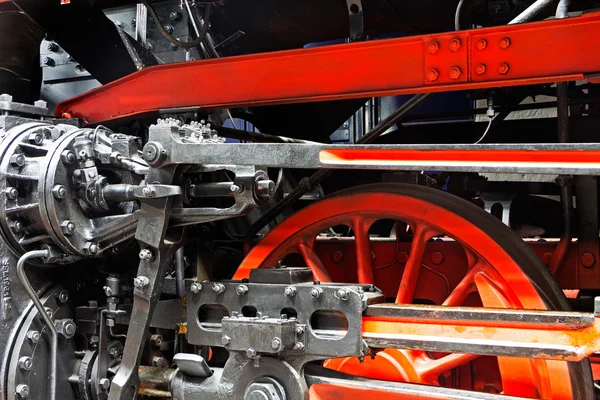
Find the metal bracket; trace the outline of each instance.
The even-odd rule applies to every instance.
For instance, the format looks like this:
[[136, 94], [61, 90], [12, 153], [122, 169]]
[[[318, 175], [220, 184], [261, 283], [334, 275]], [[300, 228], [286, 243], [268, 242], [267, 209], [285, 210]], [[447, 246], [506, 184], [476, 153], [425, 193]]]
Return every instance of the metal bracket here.
[[346, 0], [346, 2], [349, 14], [349, 36], [353, 41], [360, 40], [364, 35], [363, 9], [362, 5], [361, 0]]

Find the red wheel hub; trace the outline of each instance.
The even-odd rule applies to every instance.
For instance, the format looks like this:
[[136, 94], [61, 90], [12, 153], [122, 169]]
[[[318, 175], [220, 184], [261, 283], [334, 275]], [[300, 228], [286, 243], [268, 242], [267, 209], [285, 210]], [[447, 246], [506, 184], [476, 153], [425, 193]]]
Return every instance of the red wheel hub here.
[[[309, 206], [286, 220], [267, 235], [251, 250], [235, 274], [234, 279], [247, 278], [251, 268], [272, 267], [291, 254], [300, 254], [306, 266], [313, 270], [315, 279], [325, 282], [333, 281], [371, 283], [382, 289], [386, 296], [400, 303], [424, 302], [452, 306], [464, 305], [503, 308], [545, 309], [553, 306], [548, 299], [562, 295], [561, 291], [555, 293], [540, 265], [519, 238], [499, 222], [470, 203], [437, 190], [403, 185], [373, 185], [340, 194]], [[572, 373], [564, 362], [498, 357], [483, 357], [467, 354], [432, 354], [421, 351], [387, 349], [362, 363], [356, 358], [326, 360], [324, 365], [329, 368], [369, 378], [434, 385], [532, 398], [563, 399], [578, 397], [572, 389]], [[368, 232], [377, 220], [396, 220], [396, 228], [410, 226], [410, 250], [407, 257], [381, 262], [372, 258], [371, 248], [380, 240], [402, 240], [398, 238], [376, 238]], [[433, 237], [462, 246], [469, 268], [461, 270], [448, 263], [440, 262], [436, 264], [422, 258]], [[353, 253], [345, 253], [343, 257], [332, 255], [326, 263], [314, 246], [320, 240], [353, 241]], [[318, 235], [340, 225], [348, 227], [346, 236], [328, 240]], [[548, 291], [540, 292], [540, 287], [551, 287]]]

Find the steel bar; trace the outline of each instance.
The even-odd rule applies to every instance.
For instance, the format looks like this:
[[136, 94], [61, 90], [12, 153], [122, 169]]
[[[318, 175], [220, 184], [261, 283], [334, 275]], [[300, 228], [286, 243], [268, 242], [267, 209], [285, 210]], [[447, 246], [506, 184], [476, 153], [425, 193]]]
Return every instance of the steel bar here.
[[519, 15], [509, 22], [509, 24], [518, 24], [526, 22], [538, 14], [546, 7], [554, 2], [554, 0], [537, 0]]
[[333, 377], [306, 375], [306, 381], [310, 385], [309, 394], [309, 400], [349, 399], [354, 398], [376, 398], [383, 400], [421, 400], [425, 399], [446, 400], [521, 400], [525, 398], [470, 391], [433, 386], [419, 385], [407, 383], [382, 381], [362, 379], [345, 379]]
[[[447, 33], [355, 43], [157, 66], [147, 68], [62, 103], [57, 108], [57, 115], [80, 117], [91, 124], [166, 109], [183, 107], [224, 108], [358, 98], [376, 96], [477, 89], [504, 86], [540, 84], [583, 79], [585, 75], [600, 72], [600, 34], [600, 13], [591, 13], [574, 18], [494, 27]], [[450, 41], [460, 46], [454, 51], [450, 50]]]
[[591, 314], [567, 312], [490, 309], [458, 307], [423, 306], [388, 304], [390, 305], [369, 306], [363, 318], [363, 338], [371, 348], [395, 348], [501, 356], [578, 361], [600, 350], [600, 321]]

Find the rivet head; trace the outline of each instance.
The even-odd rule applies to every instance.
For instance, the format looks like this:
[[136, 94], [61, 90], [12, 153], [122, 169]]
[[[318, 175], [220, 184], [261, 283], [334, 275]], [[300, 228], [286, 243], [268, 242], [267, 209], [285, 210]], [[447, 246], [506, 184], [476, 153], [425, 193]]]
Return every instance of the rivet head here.
[[427, 51], [432, 54], [435, 54], [439, 49], [439, 43], [436, 41], [432, 41], [428, 43], [427, 47]]
[[487, 68], [485, 64], [480, 64], [476, 66], [476, 74], [481, 75], [485, 74]]
[[511, 46], [511, 42], [510, 38], [506, 37], [505, 37], [501, 39], [499, 43], [500, 48], [505, 49], [506, 49]]
[[427, 73], [426, 75], [428, 80], [430, 81], [434, 81], [438, 80], [439, 76], [439, 71], [436, 69], [430, 69]]
[[484, 50], [487, 46], [487, 41], [485, 39], [481, 39], [477, 41], [476, 47], [480, 50]]
[[449, 45], [449, 49], [452, 51], [458, 51], [459, 48], [460, 50], [461, 44], [461, 40], [457, 38], [453, 38], [455, 39], [450, 40]]
[[498, 71], [499, 73], [503, 75], [505, 75], [509, 73], [510, 71], [510, 67], [507, 63], [503, 63], [499, 66]]
[[451, 79], [459, 79], [462, 74], [462, 72], [460, 68], [458, 67], [452, 67], [449, 72], [449, 75]]

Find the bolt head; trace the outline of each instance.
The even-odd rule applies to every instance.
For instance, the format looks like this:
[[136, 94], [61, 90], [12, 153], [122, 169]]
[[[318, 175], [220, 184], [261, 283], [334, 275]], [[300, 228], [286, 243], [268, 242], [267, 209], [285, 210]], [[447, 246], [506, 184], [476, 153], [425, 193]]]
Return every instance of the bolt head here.
[[487, 41], [484, 39], [480, 39], [477, 43], [476, 45], [479, 50], [484, 50], [487, 46]]
[[17, 189], [13, 187], [8, 187], [7, 189], [6, 187], [5, 193], [8, 199], [14, 200], [18, 198], [19, 193]]
[[18, 365], [21, 370], [26, 371], [32, 370], [31, 369], [33, 365], [31, 357], [25, 356], [23, 357], [21, 357], [18, 361]]
[[499, 66], [498, 71], [500, 74], [505, 75], [509, 73], [510, 71], [510, 66], [506, 63], [504, 63]]
[[88, 254], [93, 255], [97, 254], [99, 250], [99, 248], [97, 244], [93, 242], [86, 242], [84, 246], [84, 249]]
[[15, 389], [15, 394], [21, 398], [23, 399], [28, 398], [30, 393], [30, 389], [28, 385], [24, 384], [19, 384]]
[[76, 226], [75, 225], [72, 221], [68, 220], [61, 222], [61, 229], [63, 233], [65, 236], [69, 236], [73, 234], [75, 230]]
[[67, 193], [65, 186], [61, 185], [55, 185], [52, 190], [53, 196], [57, 199], [63, 199], [66, 197]]
[[427, 51], [432, 54], [435, 54], [439, 49], [439, 43], [436, 41], [432, 41], [427, 44]]
[[151, 261], [153, 258], [153, 254], [151, 250], [149, 249], [142, 249], [139, 254], [139, 259], [143, 261]]
[[300, 336], [300, 335], [304, 334], [305, 331], [303, 327], [301, 326], [297, 326], [295, 330], [296, 334]]
[[222, 345], [224, 346], [228, 346], [230, 344], [231, 340], [232, 339], [228, 336], [226, 335], [222, 337]]
[[22, 154], [13, 154], [10, 158], [9, 162], [13, 167], [17, 167], [19, 168], [25, 165], [25, 156]]
[[170, 20], [175, 21], [177, 21], [181, 19], [181, 14], [178, 12], [171, 12], [169, 16]]
[[485, 74], [487, 68], [485, 64], [478, 64], [476, 68], [476, 74], [481, 75]]
[[280, 349], [281, 345], [282, 344], [280, 339], [278, 337], [274, 337], [271, 343], [271, 347], [275, 350], [276, 350]]
[[24, 229], [24, 224], [20, 221], [16, 220], [18, 221], [14, 221], [11, 225], [12, 230], [16, 233], [19, 233], [23, 231]]
[[75, 162], [76, 158], [75, 159], [75, 155], [72, 151], [68, 150], [64, 150], [61, 154], [61, 161], [65, 164], [71, 164]]
[[289, 297], [294, 297], [297, 293], [297, 289], [293, 286], [289, 286], [284, 289], [284, 294]]
[[110, 388], [111, 384], [111, 381], [107, 378], [103, 378], [99, 380], [99, 385], [102, 390], [106, 391]]
[[241, 284], [236, 287], [236, 293], [241, 296], [245, 295], [248, 293], [249, 289], [247, 285]]
[[322, 289], [318, 287], [314, 287], [316, 288], [311, 289], [311, 297], [315, 298], [315, 299], [320, 297], [322, 294]]
[[142, 289], [148, 285], [149, 284], [149, 280], [147, 277], [143, 276], [139, 276], [134, 279], [134, 287], [138, 289]]
[[302, 342], [299, 342], [295, 344], [294, 349], [295, 350], [303, 350], [305, 346], [304, 345]]
[[453, 38], [449, 43], [449, 47], [451, 51], [458, 51], [461, 46], [461, 40], [457, 38]]
[[273, 196], [275, 191], [275, 184], [272, 180], [266, 179], [262, 180], [259, 180], [256, 184], [255, 188], [257, 197], [261, 198], [262, 199], [267, 199]]
[[431, 256], [430, 257], [432, 263], [438, 265], [440, 265], [443, 261], [444, 260], [444, 256], [442, 252], [432, 252]]
[[163, 339], [161, 335], [157, 334], [153, 334], [150, 339], [152, 345], [156, 347], [160, 347], [162, 345], [163, 341]]
[[344, 301], [348, 300], [349, 297], [346, 289], [338, 289], [336, 292], [336, 297]]
[[5, 93], [0, 95], [0, 101], [8, 102], [12, 102], [13, 101], [13, 97], [10, 95]]
[[60, 303], [64, 304], [65, 303], [69, 300], [69, 293], [65, 290], [63, 290], [58, 293], [57, 297], [60, 302]]
[[42, 132], [34, 132], [28, 135], [28, 140], [31, 144], [40, 145], [42, 144], [44, 140], [44, 136]]
[[593, 267], [596, 261], [595, 255], [593, 253], [587, 252], [583, 254], [582, 255], [580, 259], [581, 262], [584, 267], [589, 268]]
[[195, 294], [199, 293], [202, 289], [202, 285], [199, 283], [192, 283], [190, 287], [191, 292]]
[[339, 262], [343, 261], [344, 255], [342, 251], [336, 250], [338, 251], [334, 251], [331, 255], [331, 258], [334, 263], [341, 263]]
[[224, 293], [226, 289], [224, 285], [220, 283], [214, 283], [212, 287], [212, 289], [215, 293], [219, 294]]
[[41, 339], [41, 335], [39, 331], [31, 330], [27, 332], [26, 336], [29, 341], [33, 344], [35, 344], [39, 343]]
[[511, 45], [511, 41], [510, 38], [506, 37], [505, 37], [501, 39], [499, 43], [499, 47], [503, 49], [507, 49]]
[[451, 79], [459, 79], [462, 74], [462, 72], [460, 68], [458, 67], [452, 67], [449, 72], [449, 75]]
[[436, 69], [430, 69], [427, 73], [426, 75], [428, 80], [431, 81], [435, 81], [439, 79], [439, 71]]
[[243, 191], [242, 187], [240, 185], [236, 185], [234, 184], [230, 186], [230, 191], [233, 193], [242, 193]]
[[248, 358], [255, 358], [257, 354], [256, 350], [253, 348], [251, 347], [247, 349], [245, 353]]

